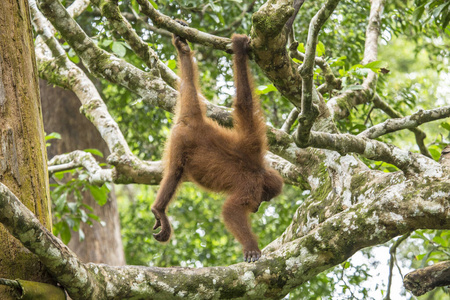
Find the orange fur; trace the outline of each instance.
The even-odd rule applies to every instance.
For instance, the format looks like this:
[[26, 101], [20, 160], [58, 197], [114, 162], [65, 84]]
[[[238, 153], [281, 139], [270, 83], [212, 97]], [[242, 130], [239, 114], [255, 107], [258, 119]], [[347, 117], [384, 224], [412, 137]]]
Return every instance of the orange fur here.
[[165, 154], [165, 172], [157, 198], [151, 209], [157, 219], [154, 229], [161, 227], [161, 231], [154, 235], [157, 240], [163, 242], [170, 239], [171, 229], [166, 213], [169, 202], [173, 197], [177, 187], [182, 181], [189, 180], [211, 191], [228, 193], [228, 197], [223, 206], [222, 215], [227, 228], [243, 246], [244, 260], [253, 261], [259, 259], [261, 253], [258, 247], [256, 236], [252, 233], [248, 214], [257, 211], [261, 202], [270, 200], [281, 192], [282, 178], [275, 170], [265, 165], [264, 157], [267, 147], [264, 119], [258, 100], [252, 93], [252, 85], [247, 56], [250, 39], [244, 35], [232, 36], [234, 56], [234, 68], [236, 92], [233, 115], [234, 125], [233, 129], [224, 128], [205, 116], [205, 106], [199, 101], [197, 83], [197, 72], [192, 58], [192, 54], [186, 41], [178, 36], [174, 36], [174, 44], [178, 50], [181, 73], [180, 96], [179, 106], [177, 110], [176, 121], [167, 144]]

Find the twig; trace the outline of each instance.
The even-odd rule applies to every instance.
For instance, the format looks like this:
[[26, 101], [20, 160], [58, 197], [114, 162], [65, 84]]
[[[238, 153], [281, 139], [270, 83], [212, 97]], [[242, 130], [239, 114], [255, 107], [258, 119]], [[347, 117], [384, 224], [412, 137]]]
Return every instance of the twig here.
[[[325, 86], [318, 88], [319, 92], [326, 90], [328, 91], [334, 89], [341, 89], [342, 80], [340, 78], [336, 78], [331, 68], [327, 62], [323, 58], [319, 57], [315, 57], [315, 63], [322, 71], [325, 81]], [[292, 58], [295, 58], [301, 61], [305, 60], [305, 54], [298, 51], [298, 43], [299, 42], [295, 41], [290, 44], [289, 48], [290, 52], [289, 53]]]
[[230, 31], [235, 31], [238, 26], [240, 26], [240, 25], [245, 17], [245, 15], [249, 13], [253, 8], [256, 2], [256, 0], [253, 0], [252, 2], [248, 4], [246, 8], [244, 9], [239, 17], [228, 26], [225, 28], [213, 31], [212, 34], [216, 35], [221, 34], [226, 34], [228, 35]]
[[[389, 251], [390, 255], [389, 266], [389, 272], [387, 290], [385, 300], [390, 300], [390, 292], [392, 283], [392, 279], [394, 262], [396, 262], [396, 251], [399, 245], [409, 237], [411, 233], [407, 233], [396, 240], [392, 245]], [[401, 272], [399, 268], [400, 273], [401, 275]]]
[[172, 38], [173, 34], [167, 30], [161, 29], [149, 24], [146, 20], [150, 19], [147, 16], [143, 17], [141, 17], [134, 12], [134, 10], [133, 9], [133, 13], [126, 12], [122, 12], [122, 15], [130, 22], [139, 22], [142, 26], [151, 31], [165, 37]]
[[228, 53], [232, 53], [231, 46], [231, 40], [227, 38], [220, 37], [206, 33], [190, 27], [186, 27], [178, 23], [174, 20], [167, 16], [160, 13], [152, 6], [148, 0], [137, 0], [141, 7], [141, 11], [151, 19], [154, 25], [158, 27], [163, 28], [192, 42], [197, 43], [211, 47], [216, 49], [225, 51]]
[[281, 128], [281, 130], [287, 133], [289, 133], [292, 126], [297, 119], [299, 112], [297, 108], [293, 108], [291, 112], [289, 114]]
[[287, 32], [286, 34], [288, 35], [288, 44], [290, 45], [295, 42], [295, 38], [293, 24], [298, 13], [305, 0], [295, 0], [293, 4], [294, 9], [294, 13], [293, 14], [288, 20], [285, 25]]
[[[403, 117], [401, 113], [392, 108], [388, 103], [382, 100], [380, 96], [377, 93], [373, 99], [373, 103], [375, 107], [380, 109], [384, 111], [386, 114], [392, 118], [401, 118]], [[415, 134], [416, 142], [422, 154], [426, 156], [431, 158], [432, 157], [427, 148], [423, 140], [427, 137], [426, 136], [425, 132], [418, 128], [410, 128], [409, 130], [413, 132]]]
[[416, 127], [424, 123], [430, 122], [441, 119], [445, 118], [450, 117], [450, 106], [446, 106], [438, 108], [424, 111], [425, 110], [420, 110], [412, 115], [401, 118], [389, 119], [366, 130], [360, 133], [358, 136], [373, 139], [377, 138], [385, 134], [393, 132], [404, 129], [411, 129]]

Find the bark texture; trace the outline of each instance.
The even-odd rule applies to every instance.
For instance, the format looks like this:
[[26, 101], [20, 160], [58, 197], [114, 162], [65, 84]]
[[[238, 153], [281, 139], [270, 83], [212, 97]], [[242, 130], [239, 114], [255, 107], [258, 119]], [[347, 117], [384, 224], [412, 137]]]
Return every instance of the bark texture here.
[[[61, 134], [62, 140], [53, 140], [48, 150], [48, 155], [49, 159], [56, 155], [73, 151], [94, 148], [99, 150], [103, 153], [105, 157], [109, 155], [109, 149], [98, 131], [86, 117], [80, 113], [81, 104], [79, 100], [73, 92], [49, 85], [44, 80], [40, 80], [40, 86], [44, 124], [46, 133], [57, 132]], [[79, 237], [77, 232], [74, 233], [70, 242], [69, 246], [79, 257], [82, 261], [87, 262], [104, 263], [112, 265], [125, 265], [125, 260], [120, 232], [120, 225], [115, 194], [113, 190], [109, 195], [108, 201], [104, 206], [100, 207], [96, 202], [89, 191], [85, 191], [83, 194], [84, 203], [92, 207], [94, 212], [107, 225], [103, 226], [95, 221], [92, 227], [83, 222], [80, 227], [85, 234], [85, 241], [79, 241]]]
[[[0, 58], [0, 181], [4, 184], [23, 200], [23, 204], [35, 214], [39, 220], [47, 229], [51, 229], [48, 182], [46, 166], [47, 162], [45, 147], [34, 51], [27, 0], [6, 0], [0, 2]], [[17, 240], [8, 233], [3, 226], [0, 226], [0, 278], [14, 279], [18, 278], [49, 283], [53, 283], [42, 263]], [[10, 289], [0, 285], [0, 299], [14, 299]]]
[[406, 275], [403, 282], [406, 289], [410, 290], [415, 296], [419, 296], [424, 294], [434, 289], [435, 288], [450, 285], [450, 261], [445, 261], [414, 271]]

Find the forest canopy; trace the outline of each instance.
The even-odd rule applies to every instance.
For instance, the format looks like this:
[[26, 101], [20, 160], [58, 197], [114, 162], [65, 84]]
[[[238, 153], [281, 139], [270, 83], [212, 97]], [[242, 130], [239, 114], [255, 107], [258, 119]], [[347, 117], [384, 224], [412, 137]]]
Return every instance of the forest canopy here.
[[[408, 299], [425, 294], [422, 299], [445, 299], [450, 281], [450, 269], [450, 179], [449, 174], [450, 102], [449, 36], [450, 2], [442, 0], [386, 1], [382, 0], [270, 1], [86, 0], [29, 0], [38, 76], [48, 85], [63, 88], [74, 93], [79, 100], [77, 109], [67, 109], [69, 115], [80, 115], [91, 124], [106, 147], [101, 150], [87, 146], [65, 151], [57, 145], [71, 139], [81, 146], [85, 127], [61, 119], [71, 130], [66, 133], [46, 130], [54, 236], [49, 235], [12, 193], [0, 176], [0, 211], [7, 207], [0, 219], [5, 227], [42, 261], [53, 277], [73, 299], [178, 299], [284, 299]], [[220, 214], [225, 195], [205, 191], [192, 183], [184, 183], [168, 209], [174, 235], [168, 244], [159, 244], [152, 236], [155, 219], [150, 210], [162, 178], [164, 145], [175, 122], [174, 113], [179, 96], [179, 64], [172, 38], [174, 34], [188, 41], [199, 69], [199, 87], [207, 116], [226, 128], [231, 128], [234, 93], [231, 36], [236, 33], [250, 37], [250, 65], [254, 80], [254, 93], [258, 96], [265, 117], [268, 148], [266, 163], [279, 172], [285, 184], [281, 195], [260, 207], [252, 217], [252, 226], [263, 254], [259, 262], [243, 263], [240, 245], [225, 229]], [[126, 267], [83, 262], [64, 245], [78, 241], [81, 247], [90, 247], [83, 228], [111, 222], [94, 213], [92, 207], [84, 202], [85, 192], [92, 196], [99, 207], [111, 202], [112, 193], [117, 198]], [[41, 92], [44, 120], [56, 117], [57, 112], [46, 110], [47, 92]], [[14, 220], [18, 215], [25, 220], [20, 228]], [[189, 26], [182, 26], [176, 19], [184, 20]], [[31, 237], [25, 234], [30, 230], [36, 233]]]

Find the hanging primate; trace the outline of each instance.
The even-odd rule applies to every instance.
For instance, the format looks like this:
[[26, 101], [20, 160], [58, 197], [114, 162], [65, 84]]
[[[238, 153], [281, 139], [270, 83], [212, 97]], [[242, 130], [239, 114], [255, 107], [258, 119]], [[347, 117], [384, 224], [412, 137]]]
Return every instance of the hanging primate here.
[[198, 97], [197, 80], [197, 73], [190, 48], [186, 40], [178, 36], [174, 36], [173, 42], [179, 54], [181, 84], [179, 89], [180, 99], [176, 114], [176, 120], [165, 150], [165, 173], [155, 202], [152, 207], [152, 211], [156, 218], [154, 229], [161, 227], [161, 231], [153, 236], [160, 242], [168, 241], [171, 234], [171, 228], [166, 212], [169, 203], [181, 181], [189, 180], [213, 192], [225, 192], [228, 196], [223, 206], [222, 215], [227, 228], [243, 246], [244, 260], [249, 262], [258, 260], [261, 256], [256, 237], [251, 230], [249, 214], [257, 211], [262, 201], [267, 201], [280, 194], [283, 183], [281, 176], [273, 169], [265, 164], [264, 157], [267, 146], [264, 120], [258, 100], [252, 93], [252, 84], [247, 63], [248, 58], [249, 40], [248, 36], [235, 34], [232, 38], [234, 57], [234, 68], [236, 92], [233, 116], [234, 124], [233, 129], [224, 128], [205, 116], [205, 107]]

